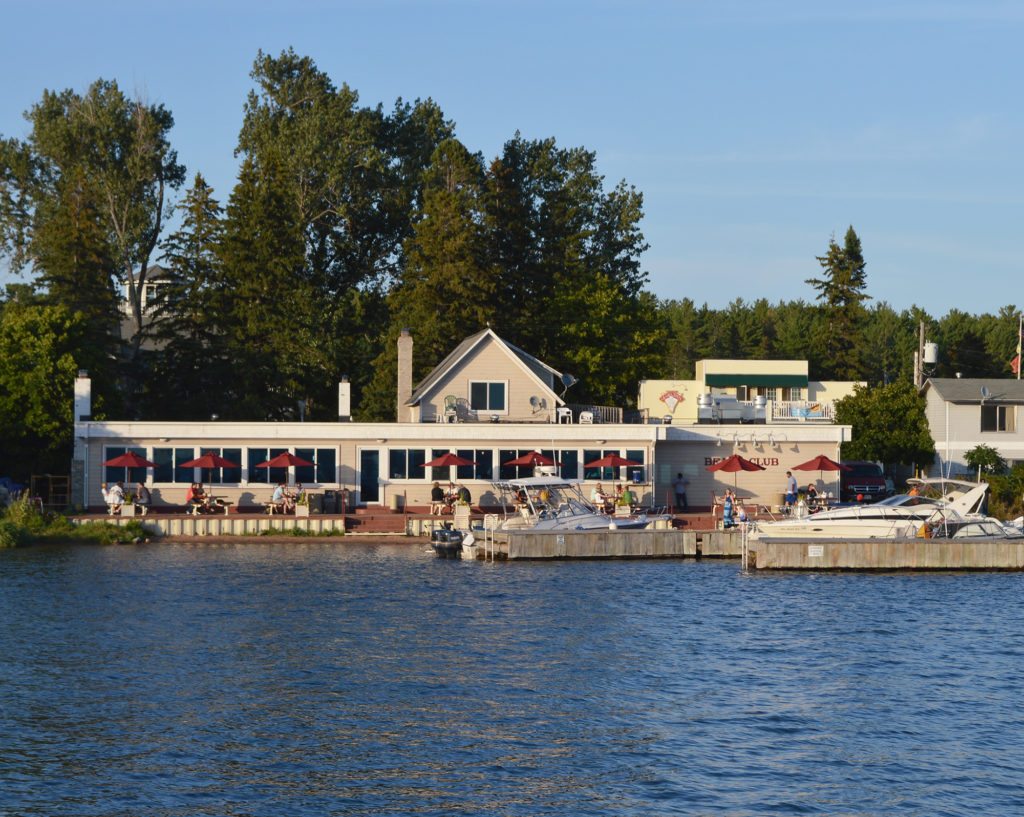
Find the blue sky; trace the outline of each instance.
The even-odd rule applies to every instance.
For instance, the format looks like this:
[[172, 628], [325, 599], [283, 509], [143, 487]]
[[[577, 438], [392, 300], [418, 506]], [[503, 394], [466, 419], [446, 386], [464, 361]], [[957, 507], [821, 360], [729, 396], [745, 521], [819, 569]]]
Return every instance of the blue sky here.
[[863, 241], [870, 295], [901, 309], [917, 304], [937, 317], [954, 308], [977, 314], [1024, 302], [1019, 237], [1024, 219], [1024, 125], [1018, 85], [1024, 74], [1024, 2], [775, 2], [771, 0], [584, 2], [486, 0], [229, 2], [38, 2], [5, 10], [0, 91], [0, 135], [23, 138], [29, 133], [22, 115], [47, 88], [83, 90], [100, 76], [168, 107], [177, 120], [171, 138], [191, 176], [200, 170], [225, 203], [238, 170], [233, 154], [257, 49], [274, 55], [289, 47], [312, 58], [337, 84], [347, 83], [366, 105], [432, 97], [452, 121], [463, 144], [491, 159], [517, 130], [527, 139], [554, 137], [561, 146], [592, 149], [609, 188], [623, 178], [644, 194], [645, 268], [655, 295], [723, 307], [733, 301], [814, 299], [805, 279], [819, 275], [818, 257], [852, 225]]

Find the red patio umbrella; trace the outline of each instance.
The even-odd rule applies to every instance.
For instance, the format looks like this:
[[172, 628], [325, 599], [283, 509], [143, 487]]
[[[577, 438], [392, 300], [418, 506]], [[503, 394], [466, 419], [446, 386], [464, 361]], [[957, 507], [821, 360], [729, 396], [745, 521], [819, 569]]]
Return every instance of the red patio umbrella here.
[[147, 460], [136, 453], [129, 451], [100, 464], [106, 466], [131, 468], [150, 467], [158, 467], [157, 464]]
[[556, 465], [555, 461], [535, 451], [531, 451], [512, 460], [502, 463], [507, 466], [547, 466]]
[[713, 471], [721, 471], [734, 473], [734, 490], [736, 487], [736, 474], [741, 471], [752, 471], [767, 470], [762, 466], [757, 464], [737, 454], [734, 454], [706, 468], [706, 470]]
[[[314, 463], [286, 451], [275, 456], [268, 461], [255, 465], [259, 468], [271, 468], [282, 467], [289, 468], [297, 465], [304, 466], [314, 466]], [[292, 479], [293, 484], [295, 479]]]
[[179, 464], [179, 467], [196, 467], [204, 469], [223, 468], [236, 468], [240, 467], [238, 464], [224, 458], [213, 452], [208, 452], [198, 458]]
[[642, 465], [642, 463], [622, 457], [616, 453], [611, 453], [597, 460], [585, 464], [585, 467], [619, 467], [637, 465]]
[[819, 455], [814, 458], [804, 463], [798, 465], [792, 466], [792, 470], [806, 470], [808, 471], [819, 470], [819, 480], [823, 481], [822, 473], [824, 470], [833, 471], [847, 471], [851, 470], [849, 467], [834, 461], [823, 455]]
[[265, 468], [300, 466], [314, 466], [314, 463], [289, 452], [284, 452], [279, 454], [267, 461], [256, 465], [255, 467]]
[[437, 467], [477, 465], [476, 461], [469, 460], [458, 456], [450, 452], [428, 462], [423, 463], [418, 467]]
[[128, 476], [127, 472], [129, 468], [158, 467], [157, 464], [147, 460], [134, 452], [129, 451], [100, 464], [104, 466], [121, 467], [125, 467], [125, 481], [127, 482]]

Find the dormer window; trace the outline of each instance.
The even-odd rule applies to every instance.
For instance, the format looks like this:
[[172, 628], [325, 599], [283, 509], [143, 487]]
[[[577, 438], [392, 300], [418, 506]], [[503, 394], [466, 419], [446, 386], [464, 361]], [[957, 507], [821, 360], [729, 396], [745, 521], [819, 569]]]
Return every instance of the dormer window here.
[[477, 412], [491, 412], [506, 413], [508, 409], [507, 402], [507, 381], [471, 381], [469, 387], [470, 409]]

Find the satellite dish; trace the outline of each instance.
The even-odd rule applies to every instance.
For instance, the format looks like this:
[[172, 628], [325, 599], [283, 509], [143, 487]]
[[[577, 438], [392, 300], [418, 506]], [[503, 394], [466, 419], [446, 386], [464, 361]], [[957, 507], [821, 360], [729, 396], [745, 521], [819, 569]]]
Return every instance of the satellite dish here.
[[564, 386], [562, 394], [563, 398], [568, 388], [574, 385], [578, 382], [577, 378], [571, 374], [566, 373], [561, 375], [561, 381]]
[[540, 402], [539, 398], [535, 395], [529, 398], [529, 402], [531, 406], [535, 409], [539, 406]]
[[987, 386], [982, 385], [981, 390], [982, 400], [986, 399], [990, 396], [990, 392]]

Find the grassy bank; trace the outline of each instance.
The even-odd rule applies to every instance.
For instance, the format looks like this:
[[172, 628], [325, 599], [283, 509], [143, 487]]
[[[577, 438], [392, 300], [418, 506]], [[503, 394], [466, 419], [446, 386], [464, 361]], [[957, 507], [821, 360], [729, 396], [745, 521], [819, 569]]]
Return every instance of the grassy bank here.
[[0, 516], [0, 548], [11, 547], [22, 547], [40, 543], [73, 542], [96, 544], [116, 544], [148, 539], [154, 535], [139, 521], [133, 520], [121, 527], [105, 521], [89, 522], [78, 525], [72, 523], [65, 515], [51, 511], [41, 512], [39, 507], [22, 498], [10, 504]]

